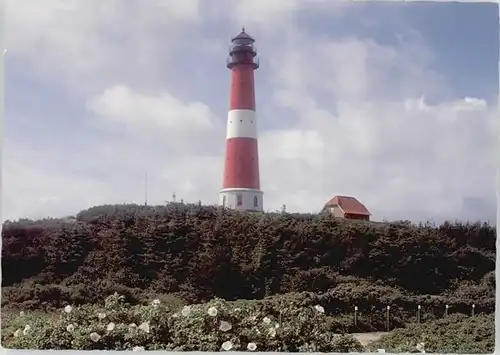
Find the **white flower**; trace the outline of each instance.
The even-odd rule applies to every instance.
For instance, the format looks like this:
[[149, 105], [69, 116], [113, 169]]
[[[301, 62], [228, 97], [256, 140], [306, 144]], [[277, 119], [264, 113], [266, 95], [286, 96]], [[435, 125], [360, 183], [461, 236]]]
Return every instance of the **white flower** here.
[[279, 323], [276, 323], [275, 326], [276, 330], [277, 329], [280, 327]]
[[258, 334], [260, 334], [261, 333], [259, 329], [256, 327], [255, 326], [254, 331]]
[[14, 337], [16, 337], [20, 336], [21, 330], [22, 329], [17, 329], [14, 333]]
[[106, 318], [106, 314], [101, 312], [99, 313], [98, 314], [98, 318], [101, 320], [105, 318]]
[[325, 313], [324, 307], [323, 307], [320, 305], [316, 305], [315, 308], [319, 313]]
[[130, 323], [132, 324], [129, 324], [129, 330], [135, 330], [137, 327], [138, 326], [134, 323]]
[[149, 324], [150, 323], [146, 321], [146, 322], [141, 323], [138, 328], [142, 330], [147, 333], [149, 333], [150, 329]]
[[24, 336], [25, 335], [28, 334], [31, 329], [31, 326], [30, 325], [26, 325], [23, 331]]
[[154, 307], [158, 307], [160, 304], [160, 300], [158, 299], [156, 299], [152, 301], [152, 306]]
[[240, 308], [236, 308], [232, 311], [236, 312], [240, 312], [242, 310]]
[[250, 321], [254, 321], [258, 318], [256, 316], [253, 316], [249, 317]]
[[423, 353], [425, 353], [425, 343], [423, 342], [421, 342], [417, 344], [416, 347], [417, 350]]
[[223, 343], [221, 347], [222, 347], [223, 350], [228, 351], [232, 349], [233, 345], [231, 341], [227, 341]]
[[191, 311], [191, 307], [189, 306], [184, 306], [181, 311], [182, 316], [188, 317], [190, 315]]
[[25, 315], [24, 311], [20, 311], [19, 315], [21, 316], [21, 317]]
[[72, 309], [73, 308], [69, 305], [67, 305], [66, 307], [65, 305], [64, 312], [69, 313], [71, 313]]
[[223, 331], [224, 332], [228, 331], [232, 329], [232, 327], [230, 323], [225, 321], [221, 321], [219, 328], [219, 330]]
[[90, 339], [95, 342], [98, 342], [101, 337], [100, 335], [95, 332], [92, 332], [90, 335]]
[[74, 331], [75, 328], [73, 324], [69, 324], [66, 328], [67, 331], [70, 332]]
[[248, 343], [247, 348], [248, 350], [252, 351], [256, 350], [257, 347], [255, 343], [251, 342], [252, 343]]
[[144, 351], [144, 347], [140, 346], [136, 346], [131, 350], [136, 351]]
[[214, 317], [217, 316], [218, 310], [217, 312], [217, 308], [216, 308], [212, 306], [212, 307], [209, 308], [207, 312], [210, 316]]
[[264, 317], [263, 320], [264, 324], [269, 325], [271, 323], [271, 319], [267, 317]]
[[269, 336], [273, 338], [274, 337], [276, 336], [276, 329], [274, 327], [270, 327], [272, 328], [269, 328], [268, 332]]
[[377, 352], [380, 353], [385, 353], [385, 349], [377, 349]]
[[107, 331], [113, 331], [115, 327], [115, 323], [111, 322], [107, 325]]

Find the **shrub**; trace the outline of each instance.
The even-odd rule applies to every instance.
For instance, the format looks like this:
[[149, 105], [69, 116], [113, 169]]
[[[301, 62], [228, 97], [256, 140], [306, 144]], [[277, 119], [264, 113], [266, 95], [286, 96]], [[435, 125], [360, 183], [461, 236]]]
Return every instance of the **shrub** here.
[[421, 352], [418, 348], [423, 349], [427, 352], [452, 353], [493, 353], [495, 343], [494, 320], [494, 315], [481, 315], [472, 317], [461, 314], [454, 314], [445, 318], [436, 320], [422, 324], [409, 324], [406, 328], [395, 330], [369, 346], [372, 351], [378, 348], [383, 348], [388, 352], [395, 352], [399, 353], [408, 352]]
[[[100, 206], [81, 212], [75, 222], [52, 220], [7, 222], [2, 230], [2, 286], [20, 287], [31, 280], [42, 285], [62, 285], [72, 288], [86, 283], [90, 290], [105, 286], [98, 284], [103, 280], [125, 288], [116, 292], [124, 293], [128, 290], [146, 289], [163, 294], [185, 292], [186, 296], [198, 302], [216, 297], [227, 299], [254, 299], [281, 293], [308, 291], [323, 293], [337, 287], [343, 276], [379, 282], [409, 293], [440, 295], [455, 282], [479, 280], [495, 268], [495, 230], [491, 225], [454, 222], [439, 226], [404, 223], [374, 223], [338, 219], [328, 215], [267, 213], [252, 214], [226, 210], [209, 206], [181, 204], [162, 206], [142, 206], [134, 205]], [[494, 276], [484, 281], [482, 294], [494, 291]]]
[[327, 330], [323, 307], [298, 307], [294, 304], [284, 305], [282, 309], [269, 310], [265, 305], [258, 306], [254, 303], [239, 302], [240, 307], [235, 307], [236, 303], [215, 299], [207, 303], [185, 306], [179, 311], [175, 312], [156, 300], [149, 305], [131, 305], [125, 302], [125, 297], [115, 294], [107, 298], [103, 306], [85, 305], [72, 307], [67, 306], [52, 316], [37, 317], [29, 314], [8, 317], [2, 333], [2, 345], [8, 348], [38, 349], [123, 350], [139, 347], [149, 350], [200, 351], [237, 350], [246, 350], [255, 345], [257, 351], [283, 351], [294, 352], [298, 351], [343, 352], [364, 350], [361, 344], [350, 335], [335, 335]]

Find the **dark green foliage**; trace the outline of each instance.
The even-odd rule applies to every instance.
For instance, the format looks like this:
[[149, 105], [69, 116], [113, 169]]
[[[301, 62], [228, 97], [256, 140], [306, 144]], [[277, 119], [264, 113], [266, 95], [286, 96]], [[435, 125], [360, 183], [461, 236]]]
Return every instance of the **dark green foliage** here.
[[420, 352], [415, 345], [421, 343], [421, 347], [427, 352], [432, 353], [465, 353], [469, 354], [478, 353], [493, 353], [495, 345], [494, 314], [471, 317], [461, 314], [455, 314], [448, 317], [429, 322], [425, 324], [409, 324], [403, 329], [398, 329], [383, 337], [375, 343], [370, 345], [372, 351], [378, 348], [382, 348], [389, 352], [401, 353], [408, 352]]
[[[229, 300], [244, 299], [261, 299], [267, 296], [297, 292], [302, 296], [309, 293], [320, 300], [329, 313], [352, 313], [354, 305], [359, 305], [362, 325], [364, 312], [374, 312], [390, 305], [394, 326], [416, 315], [416, 304], [421, 304], [427, 316], [441, 317], [446, 303], [450, 305], [450, 312], [470, 312], [471, 303], [477, 304], [476, 313], [493, 312], [494, 306], [495, 228], [486, 224], [447, 222], [440, 226], [427, 224], [413, 225], [407, 222], [381, 223], [343, 220], [326, 215], [274, 213], [241, 213], [214, 207], [177, 203], [161, 206], [118, 205], [95, 207], [79, 213], [75, 219], [8, 222], [3, 225], [2, 238], [3, 304], [33, 308], [59, 307], [69, 301], [79, 304], [102, 300], [102, 296], [116, 291], [134, 302], [146, 299], [149, 294], [176, 294], [190, 302], [208, 300], [215, 296]], [[378, 327], [384, 325], [384, 312], [381, 317]]]

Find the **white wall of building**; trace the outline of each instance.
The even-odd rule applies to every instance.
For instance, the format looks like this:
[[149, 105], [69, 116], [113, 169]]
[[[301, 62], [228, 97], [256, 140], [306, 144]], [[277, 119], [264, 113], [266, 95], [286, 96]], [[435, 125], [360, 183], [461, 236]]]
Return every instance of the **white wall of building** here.
[[[219, 202], [220, 206], [225, 206], [225, 207], [237, 210], [254, 211], [263, 211], [263, 192], [259, 190], [252, 189], [238, 188], [228, 188], [220, 191], [219, 196]], [[240, 198], [241, 205], [237, 203]]]

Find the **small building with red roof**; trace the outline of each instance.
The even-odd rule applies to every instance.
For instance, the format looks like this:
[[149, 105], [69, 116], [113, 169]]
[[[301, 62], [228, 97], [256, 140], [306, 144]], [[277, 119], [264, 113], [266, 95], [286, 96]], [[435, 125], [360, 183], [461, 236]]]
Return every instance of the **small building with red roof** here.
[[322, 212], [328, 212], [336, 217], [349, 219], [364, 220], [369, 221], [371, 214], [365, 206], [360, 202], [356, 198], [348, 196], [333, 196], [325, 205]]

